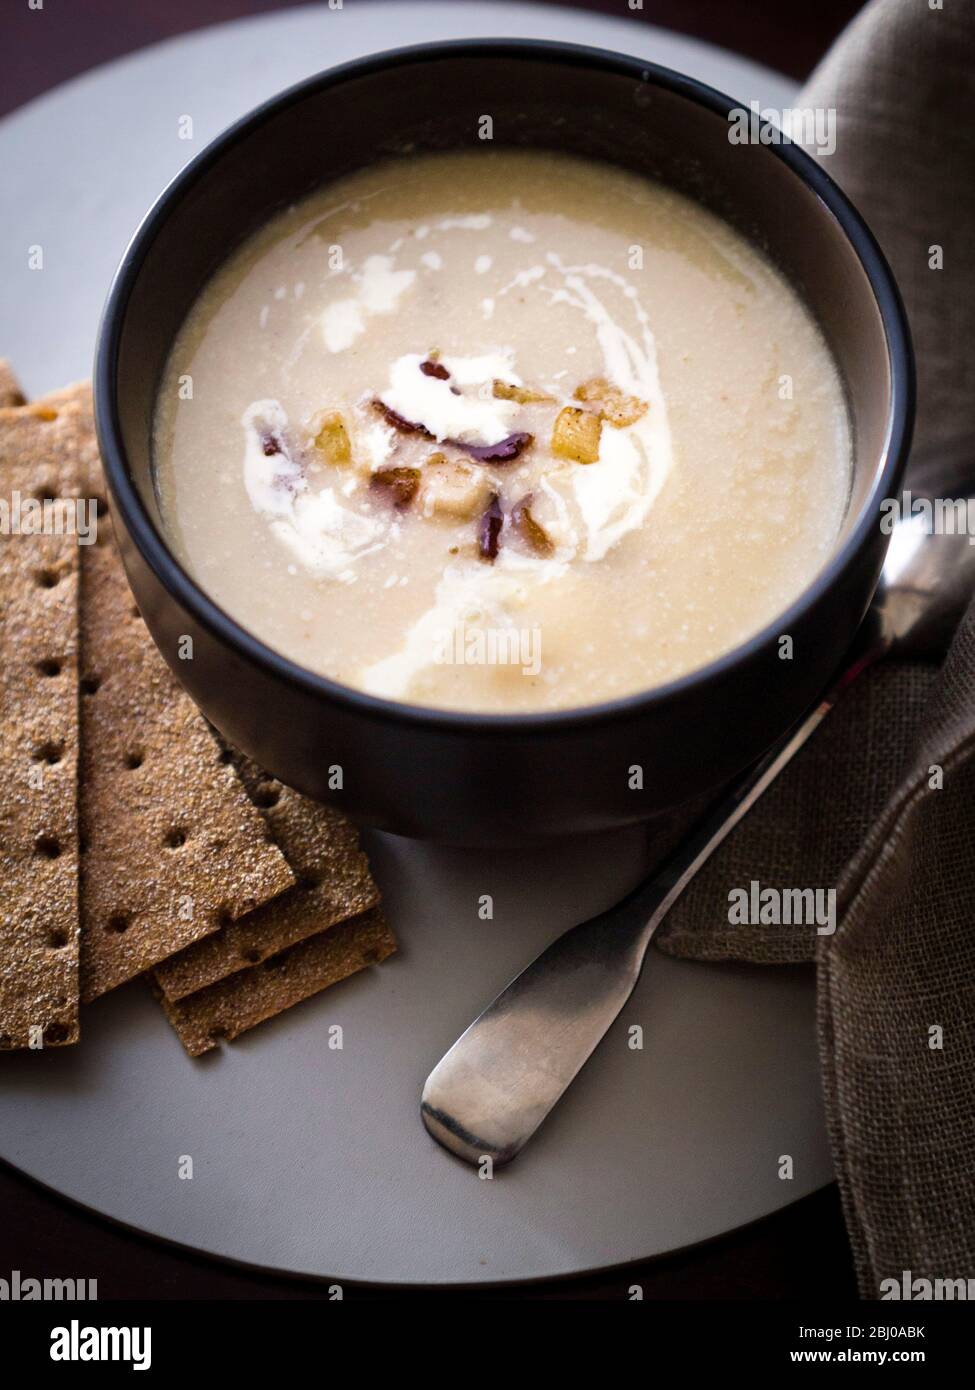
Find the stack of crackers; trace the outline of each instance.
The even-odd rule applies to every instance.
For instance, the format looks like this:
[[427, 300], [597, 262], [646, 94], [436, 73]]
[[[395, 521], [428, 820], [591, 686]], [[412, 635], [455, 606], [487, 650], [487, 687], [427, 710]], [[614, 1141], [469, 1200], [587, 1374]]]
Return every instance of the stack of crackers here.
[[[26, 404], [5, 364], [0, 363], [0, 668], [0, 1048], [37, 1048], [79, 1041], [79, 1007], [138, 976], [145, 976], [187, 1051], [195, 1057], [388, 955], [396, 948], [355, 830], [344, 817], [287, 789], [219, 739], [173, 676], [155, 647], [134, 602], [112, 539], [87, 383]], [[77, 534], [33, 534], [23, 516], [47, 507], [75, 507], [78, 499], [97, 517], [97, 541], [81, 545]]]

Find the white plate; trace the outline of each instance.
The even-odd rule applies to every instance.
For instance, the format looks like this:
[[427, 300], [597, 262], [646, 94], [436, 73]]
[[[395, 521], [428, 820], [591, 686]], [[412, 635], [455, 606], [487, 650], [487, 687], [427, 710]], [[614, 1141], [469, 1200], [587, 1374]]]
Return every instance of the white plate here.
[[[416, 1103], [427, 1070], [492, 995], [559, 931], [621, 897], [643, 871], [644, 836], [632, 831], [596, 841], [504, 856], [441, 850], [383, 836], [368, 836], [368, 847], [403, 948], [398, 958], [303, 1005], [199, 1063], [190, 1062], [142, 986], [133, 985], [86, 1011], [80, 1048], [3, 1056], [0, 1068], [0, 1155], [65, 1195], [142, 1230], [237, 1261], [338, 1279], [414, 1283], [465, 1283], [549, 1277], [637, 1260], [710, 1238], [777, 1209], [828, 1181], [831, 1175], [819, 1091], [810, 972], [685, 964], [654, 955], [629, 1006], [557, 1112], [515, 1164], [488, 1182], [438, 1148], [421, 1127]], [[639, 24], [533, 5], [376, 4], [307, 7], [198, 32], [152, 48], [71, 82], [0, 123], [3, 241], [0, 275], [0, 343], [32, 395], [88, 373], [101, 302], [126, 240], [165, 182], [223, 126], [272, 93], [330, 64], [384, 47], [463, 36], [551, 37], [615, 48], [681, 69], [747, 101], [788, 106], [794, 84], [728, 53]], [[484, 892], [494, 895], [495, 921], [480, 922], [475, 905]], [[344, 1050], [329, 1050], [326, 1031], [336, 1022], [344, 1029]], [[27, 270], [28, 246], [44, 247], [44, 270]], [[794, 1157], [795, 1178], [778, 1178], [781, 1154]], [[193, 116], [194, 141], [177, 138], [183, 115]], [[629, 1049], [628, 1029], [644, 1028], [644, 1050]], [[192, 1181], [177, 1176], [183, 1154], [195, 1160]]]

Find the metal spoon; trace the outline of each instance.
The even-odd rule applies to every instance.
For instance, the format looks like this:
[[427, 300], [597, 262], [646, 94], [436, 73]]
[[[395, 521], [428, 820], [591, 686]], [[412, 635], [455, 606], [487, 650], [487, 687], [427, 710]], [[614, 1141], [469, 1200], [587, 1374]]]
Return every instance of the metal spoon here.
[[428, 1131], [438, 1142], [473, 1164], [488, 1157], [498, 1166], [514, 1158], [556, 1104], [616, 1018], [636, 984], [653, 934], [694, 875], [806, 742], [855, 679], [878, 660], [891, 654], [914, 658], [941, 654], [975, 589], [975, 546], [965, 534], [929, 534], [924, 516], [902, 519], [894, 528], [877, 592], [841, 676], [803, 721], [742, 778], [699, 823], [667, 863], [617, 906], [561, 935], [497, 996], [430, 1073], [422, 1093], [421, 1114]]

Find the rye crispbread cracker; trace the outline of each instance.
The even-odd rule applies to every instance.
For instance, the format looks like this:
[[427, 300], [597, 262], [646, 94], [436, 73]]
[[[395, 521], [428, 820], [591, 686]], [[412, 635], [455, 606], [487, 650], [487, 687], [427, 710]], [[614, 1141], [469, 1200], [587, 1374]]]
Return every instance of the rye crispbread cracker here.
[[190, 1056], [198, 1056], [293, 1006], [369, 965], [379, 963], [396, 950], [396, 943], [379, 907], [292, 946], [286, 950], [179, 1001], [167, 1000], [155, 986], [168, 1018]]
[[81, 755], [80, 759], [81, 903], [81, 993], [86, 1003], [292, 886], [295, 879], [232, 768], [221, 761], [221, 752], [206, 723], [158, 654], [137, 611], [105, 521], [107, 508], [92, 420], [90, 387], [83, 383], [16, 410], [0, 410], [0, 437], [35, 457], [38, 486], [52, 495], [100, 498], [99, 543], [83, 548], [81, 586]]
[[96, 547], [83, 572], [81, 637], [82, 677], [81, 834], [85, 849], [82, 860], [82, 997], [86, 1002], [144, 971], [293, 885], [294, 877], [232, 767], [221, 760], [221, 750], [200, 713], [180, 687], [150, 640], [113, 548]]
[[25, 402], [25, 398], [9, 362], [5, 359], [0, 359], [0, 407], [13, 407], [22, 406]]
[[30, 465], [33, 472], [31, 490], [36, 495], [63, 498], [73, 497], [93, 498], [104, 497], [98, 450], [93, 428], [90, 383], [84, 382], [63, 389], [25, 405], [0, 407], [0, 437], [4, 443], [1, 458], [14, 458]]
[[284, 853], [298, 880], [297, 886], [238, 921], [228, 924], [155, 968], [155, 978], [168, 999], [181, 999], [378, 904], [380, 896], [354, 826], [340, 813], [316, 803], [269, 777], [249, 758], [227, 750], [248, 793], [265, 816], [274, 839]]
[[26, 535], [24, 512], [14, 535], [14, 498], [34, 499], [34, 465], [9, 446], [0, 429], [0, 494], [8, 509], [0, 540], [0, 776], [3, 788], [0, 823], [0, 1049], [69, 1044], [78, 1041], [79, 942], [77, 783], [79, 734], [77, 692], [79, 548], [73, 535]]

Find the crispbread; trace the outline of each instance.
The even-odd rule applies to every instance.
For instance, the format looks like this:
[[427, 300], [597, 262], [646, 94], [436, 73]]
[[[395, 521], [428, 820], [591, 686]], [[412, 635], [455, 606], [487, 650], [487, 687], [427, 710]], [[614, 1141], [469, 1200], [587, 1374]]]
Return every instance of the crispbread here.
[[200, 714], [180, 688], [148, 637], [113, 549], [98, 546], [85, 562], [81, 624], [82, 680], [81, 832], [85, 850], [82, 860], [82, 997], [86, 1002], [142, 972], [294, 884], [294, 877], [232, 767], [221, 761], [221, 751]]
[[25, 399], [17, 379], [7, 359], [0, 359], [0, 407], [15, 407], [23, 405]]
[[104, 519], [107, 509], [92, 421], [90, 388], [84, 383], [15, 410], [0, 410], [0, 450], [34, 460], [37, 489], [49, 495], [100, 499], [99, 544], [83, 547], [81, 583], [81, 744], [80, 773], [81, 889], [81, 989], [83, 1001], [93, 999], [293, 885], [294, 877], [232, 769], [221, 761], [221, 752], [206, 723], [158, 654], [137, 611]]
[[[3, 786], [0, 823], [0, 1049], [70, 1044], [78, 1040], [79, 940], [77, 797], [78, 742], [77, 673], [79, 548], [73, 535], [36, 535], [0, 533], [0, 776]], [[7, 450], [0, 433], [0, 494], [9, 508], [3, 532], [10, 530], [14, 496], [34, 496], [33, 465]]]
[[396, 943], [379, 907], [334, 927], [177, 1002], [160, 995], [164, 1010], [188, 1053], [196, 1057], [217, 1046], [222, 1039], [232, 1040], [245, 1031], [369, 965], [378, 963], [396, 950]]
[[162, 963], [155, 971], [155, 977], [165, 995], [172, 1000], [183, 998], [378, 904], [379, 895], [353, 825], [339, 813], [314, 802], [273, 780], [248, 758], [228, 751], [252, 800], [263, 809], [272, 834], [298, 877], [297, 886], [244, 918], [227, 925]]
[[91, 386], [85, 382], [64, 389], [26, 405], [0, 408], [0, 439], [2, 443], [1, 459], [18, 459], [33, 469], [31, 492], [35, 495], [94, 498], [103, 496], [103, 484], [97, 445], [92, 424]]

